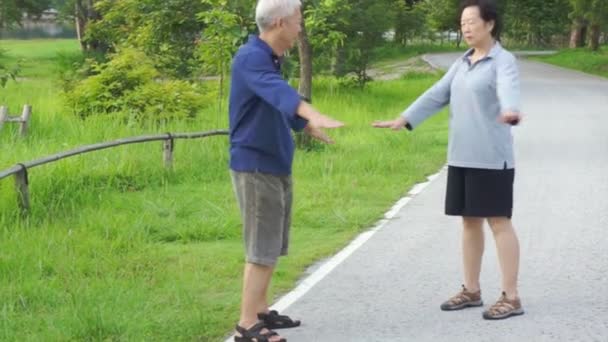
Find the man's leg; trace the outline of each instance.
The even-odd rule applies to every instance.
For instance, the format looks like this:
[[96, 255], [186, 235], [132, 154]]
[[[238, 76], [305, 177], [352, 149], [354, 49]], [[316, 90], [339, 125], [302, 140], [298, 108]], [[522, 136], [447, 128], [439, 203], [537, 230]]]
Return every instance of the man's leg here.
[[[241, 306], [241, 316], [238, 325], [246, 329], [249, 329], [259, 322], [257, 315], [258, 313], [267, 311], [268, 306], [267, 301], [267, 292], [274, 268], [273, 266], [267, 266], [251, 263], [246, 263], [244, 270], [242, 295]], [[269, 338], [271, 342], [280, 341], [282, 337], [278, 334]], [[269, 333], [268, 329], [265, 328], [260, 331], [263, 334]], [[240, 336], [238, 332], [235, 335]]]
[[258, 322], [257, 313], [268, 311], [267, 292], [274, 268], [274, 267], [260, 265], [251, 263], [246, 263], [244, 271], [244, 276], [242, 293], [241, 314], [239, 325], [247, 328]]
[[[282, 246], [282, 223], [281, 219], [284, 206], [282, 196], [282, 190], [279, 179], [273, 176], [257, 173], [246, 173], [232, 172], [233, 180], [243, 221], [243, 231], [247, 261], [244, 269], [241, 308], [241, 315], [239, 324], [242, 328], [249, 329], [259, 322], [258, 314], [268, 310], [267, 293], [274, 268]], [[272, 336], [269, 341], [279, 341], [281, 336]], [[261, 334], [267, 333], [269, 329], [262, 329]]]

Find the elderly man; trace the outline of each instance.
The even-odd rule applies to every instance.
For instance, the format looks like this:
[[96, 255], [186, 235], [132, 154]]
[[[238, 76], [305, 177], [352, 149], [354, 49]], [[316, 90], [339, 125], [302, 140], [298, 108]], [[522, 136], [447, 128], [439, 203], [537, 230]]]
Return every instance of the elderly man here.
[[319, 113], [309, 104], [301, 100], [299, 94], [282, 78], [280, 70], [283, 54], [293, 46], [301, 29], [301, 4], [299, 0], [259, 0], [256, 9], [256, 22], [261, 32], [259, 36], [251, 36], [248, 42], [240, 48], [233, 60], [229, 112], [230, 124], [230, 166], [233, 183], [243, 222], [243, 232], [246, 256], [240, 320], [236, 328], [235, 341], [286, 341], [270, 329], [297, 327], [301, 323], [269, 309], [267, 291], [278, 256], [287, 255], [292, 201], [292, 182], [291, 177], [294, 146], [291, 130], [298, 131], [304, 130], [313, 137], [326, 143], [333, 143], [321, 129], [340, 127], [344, 124]]

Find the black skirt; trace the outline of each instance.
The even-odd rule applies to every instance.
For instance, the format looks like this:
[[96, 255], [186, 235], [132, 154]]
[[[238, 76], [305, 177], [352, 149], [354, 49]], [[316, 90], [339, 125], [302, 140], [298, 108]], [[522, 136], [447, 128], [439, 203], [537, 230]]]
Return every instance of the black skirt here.
[[486, 169], [466, 168], [450, 166], [448, 168], [447, 187], [445, 205], [445, 214], [453, 216], [478, 217], [488, 218], [489, 217], [506, 217], [511, 218], [513, 209], [513, 188], [515, 169], [509, 169], [498, 170]]

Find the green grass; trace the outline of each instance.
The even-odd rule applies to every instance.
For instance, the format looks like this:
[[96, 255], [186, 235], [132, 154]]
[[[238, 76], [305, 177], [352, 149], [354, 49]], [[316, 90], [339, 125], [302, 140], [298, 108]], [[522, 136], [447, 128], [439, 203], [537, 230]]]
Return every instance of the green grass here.
[[597, 52], [593, 52], [586, 48], [561, 50], [557, 55], [539, 57], [535, 57], [532, 59], [564, 67], [577, 70], [591, 74], [608, 77], [608, 46], [604, 46]]
[[[0, 181], [0, 341], [116, 340], [133, 341], [216, 341], [230, 331], [238, 316], [243, 256], [239, 217], [229, 178], [226, 136], [201, 140], [177, 141], [174, 172], [162, 169], [161, 143], [133, 145], [76, 157], [29, 170], [32, 213], [26, 220], [18, 216], [12, 178]], [[335, 252], [379, 219], [384, 212], [414, 184], [437, 170], [444, 163], [448, 129], [444, 112], [412, 133], [374, 130], [369, 125], [373, 120], [393, 118], [438, 78], [419, 74], [415, 79], [372, 83], [364, 90], [344, 89], [333, 79], [317, 79], [314, 91], [315, 104], [320, 110], [346, 122], [348, 127], [331, 133], [338, 144], [297, 152], [294, 165], [295, 195], [291, 255], [280, 262], [271, 290], [274, 297], [291, 289], [307, 266]], [[67, 111], [52, 71], [58, 61], [57, 51], [75, 52], [77, 45], [70, 41], [24, 45], [28, 43], [0, 41], [10, 54], [31, 60], [24, 71], [30, 77], [0, 90], [0, 104], [8, 104], [14, 114], [27, 102], [34, 106], [30, 137], [19, 139], [15, 125], [5, 126], [0, 133], [0, 169], [81, 145], [131, 136], [172, 131], [200, 131], [226, 127], [226, 117], [213, 111], [202, 112], [197, 119], [160, 126], [126, 125], [112, 117], [100, 117], [81, 122]]]
[[19, 75], [20, 77], [41, 79], [42, 78], [52, 78], [56, 73], [58, 68], [57, 63], [61, 56], [73, 55], [79, 52], [79, 42], [72, 40], [0, 40], [0, 49], [7, 50], [5, 64], [12, 65], [19, 63], [23, 72]]

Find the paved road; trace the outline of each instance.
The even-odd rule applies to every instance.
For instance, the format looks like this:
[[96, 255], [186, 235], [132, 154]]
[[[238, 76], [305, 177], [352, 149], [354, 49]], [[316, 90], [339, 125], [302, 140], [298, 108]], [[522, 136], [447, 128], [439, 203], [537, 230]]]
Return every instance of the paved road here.
[[[608, 80], [528, 61], [521, 61], [523, 101], [526, 117], [522, 125], [515, 130], [517, 167], [514, 222], [520, 237], [522, 256], [520, 290], [526, 314], [506, 321], [490, 322], [481, 319], [482, 308], [447, 313], [439, 310], [439, 304], [460, 288], [461, 277], [459, 220], [442, 215], [445, 180], [445, 171], [361, 247], [285, 311], [305, 322], [301, 328], [282, 331], [290, 341], [608, 341]], [[486, 234], [486, 248], [481, 282], [486, 305], [493, 303], [500, 291], [498, 263], [491, 234]], [[448, 67], [457, 55], [439, 55], [428, 57], [437, 65]]]

